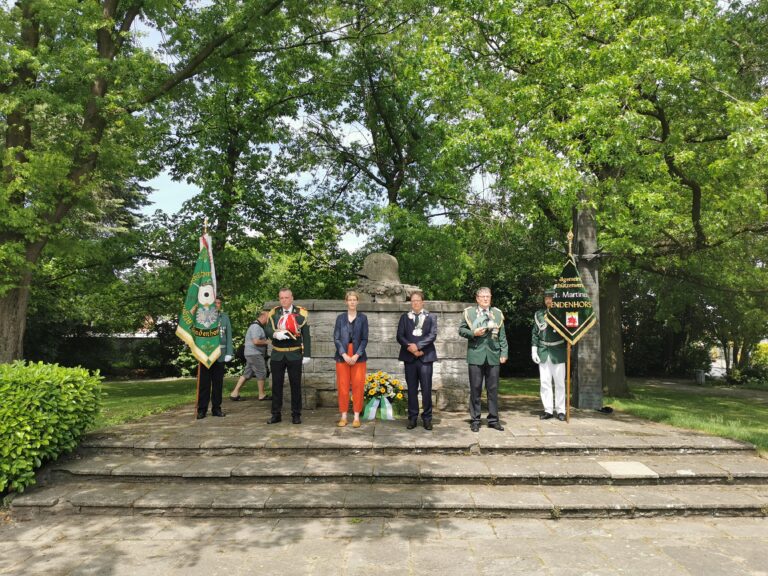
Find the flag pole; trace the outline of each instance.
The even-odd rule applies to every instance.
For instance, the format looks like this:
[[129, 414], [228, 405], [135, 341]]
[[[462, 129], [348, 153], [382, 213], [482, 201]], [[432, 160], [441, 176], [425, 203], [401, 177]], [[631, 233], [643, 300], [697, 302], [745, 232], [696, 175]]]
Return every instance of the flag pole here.
[[[566, 374], [566, 422], [570, 424], [571, 375], [571, 345], [570, 341], [567, 341], [567, 351]], [[572, 243], [574, 236], [571, 228], [567, 234], [568, 244], [568, 254], [569, 258], [572, 258]]]
[[[199, 402], [200, 386], [201, 366], [201, 362], [198, 361], [197, 375], [196, 390], [196, 399], [195, 416], [199, 410]], [[207, 235], [208, 219], [206, 215], [204, 218], [204, 223], [203, 236]]]
[[200, 382], [200, 378], [201, 364], [198, 360], [197, 378], [196, 385], [196, 393], [195, 414], [195, 418], [199, 410], [199, 404]]
[[571, 377], [571, 345], [569, 341], [567, 344], [567, 348], [566, 387], [566, 422], [570, 423], [570, 399]]

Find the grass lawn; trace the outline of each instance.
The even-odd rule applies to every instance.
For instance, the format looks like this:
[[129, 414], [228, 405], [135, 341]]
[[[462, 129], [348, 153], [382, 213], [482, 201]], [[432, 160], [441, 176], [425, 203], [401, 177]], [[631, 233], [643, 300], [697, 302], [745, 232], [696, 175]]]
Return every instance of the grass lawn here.
[[[604, 404], [620, 411], [646, 419], [671, 425], [676, 427], [700, 431], [714, 435], [753, 443], [763, 453], [768, 453], [768, 401], [757, 402], [750, 398], [733, 397], [721, 395], [717, 388], [699, 387], [689, 390], [681, 390], [648, 385], [646, 381], [637, 379], [629, 382], [631, 398], [619, 398], [605, 397]], [[505, 379], [500, 380], [500, 393], [514, 395], [539, 397], [539, 379]]]
[[[134, 381], [105, 381], [102, 386], [105, 395], [100, 413], [94, 426], [97, 429], [141, 418], [148, 415], [162, 412], [176, 406], [184, 404], [193, 404], [196, 399], [196, 378], [181, 378], [152, 381], [148, 380]], [[233, 387], [236, 378], [225, 378], [224, 389], [225, 396]]]

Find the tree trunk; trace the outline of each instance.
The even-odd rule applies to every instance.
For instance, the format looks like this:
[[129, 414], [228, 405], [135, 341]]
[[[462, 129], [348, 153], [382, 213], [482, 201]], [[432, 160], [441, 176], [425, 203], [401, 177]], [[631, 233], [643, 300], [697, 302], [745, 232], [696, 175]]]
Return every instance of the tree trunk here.
[[727, 376], [731, 374], [731, 366], [730, 347], [727, 339], [721, 340], [721, 343]]
[[23, 357], [23, 342], [26, 325], [26, 316], [30, 290], [29, 283], [30, 275], [28, 274], [20, 287], [11, 290], [0, 298], [0, 363], [8, 363]]
[[746, 338], [742, 341], [739, 356], [739, 363], [738, 367], [740, 370], [744, 370], [748, 368], [750, 363], [750, 359], [752, 346]]
[[[576, 360], [576, 364], [573, 370], [573, 394], [575, 406], [579, 408], [600, 409], [603, 403], [600, 328], [594, 327], [581, 338], [573, 350]], [[576, 244], [573, 251], [576, 256], [578, 272], [593, 304], [595, 316], [600, 320], [599, 260], [594, 256], [597, 252], [597, 235], [594, 211], [586, 209], [576, 211], [574, 208], [574, 231]]]
[[623, 344], [621, 324], [621, 300], [619, 275], [616, 271], [602, 274], [600, 285], [600, 317], [598, 327], [600, 331], [602, 360], [602, 384], [607, 390], [608, 395], [618, 397], [628, 397], [629, 393], [625, 372], [623, 352]]

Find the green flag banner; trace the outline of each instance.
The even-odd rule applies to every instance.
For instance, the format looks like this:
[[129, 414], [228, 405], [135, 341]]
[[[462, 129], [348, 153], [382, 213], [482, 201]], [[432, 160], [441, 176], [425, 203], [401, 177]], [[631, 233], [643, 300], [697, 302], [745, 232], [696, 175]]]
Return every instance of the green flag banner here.
[[208, 368], [214, 363], [221, 354], [220, 343], [219, 314], [215, 306], [216, 290], [215, 272], [209, 235], [203, 235], [200, 239], [200, 250], [193, 274], [179, 319], [176, 335], [186, 343], [195, 357]]
[[596, 323], [596, 318], [591, 300], [580, 277], [573, 257], [570, 256], [554, 287], [553, 306], [547, 309], [546, 322], [568, 342], [572, 345], [577, 343]]

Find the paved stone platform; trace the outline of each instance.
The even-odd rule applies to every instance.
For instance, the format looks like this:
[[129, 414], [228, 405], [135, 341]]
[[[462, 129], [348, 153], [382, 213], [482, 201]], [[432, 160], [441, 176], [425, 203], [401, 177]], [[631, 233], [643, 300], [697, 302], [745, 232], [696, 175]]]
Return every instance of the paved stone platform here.
[[449, 576], [533, 575], [538, 576], [613, 576], [618, 574], [680, 576], [733, 576], [766, 574], [765, 552], [768, 548], [768, 518], [648, 518], [631, 520], [443, 519], [346, 518], [342, 519], [222, 519], [64, 516], [23, 522], [0, 517], [0, 574], [18, 576], [143, 575], [186, 576], [291, 575], [342, 576], [443, 574]]
[[433, 431], [406, 429], [403, 420], [365, 422], [360, 429], [335, 427], [337, 416], [330, 408], [306, 411], [301, 424], [267, 425], [268, 402], [227, 402], [227, 417], [195, 420], [190, 406], [89, 435], [76, 454], [46, 467], [39, 476], [41, 485], [12, 500], [14, 517], [69, 513], [130, 516], [249, 517], [253, 518], [320, 517], [507, 518], [630, 517], [687, 515], [762, 516], [768, 515], [768, 460], [760, 459], [750, 445], [639, 420], [628, 416], [575, 410], [570, 423], [539, 420], [536, 406], [525, 399], [507, 402], [502, 413], [503, 433], [486, 427], [471, 433], [466, 415], [453, 413], [436, 414]]

